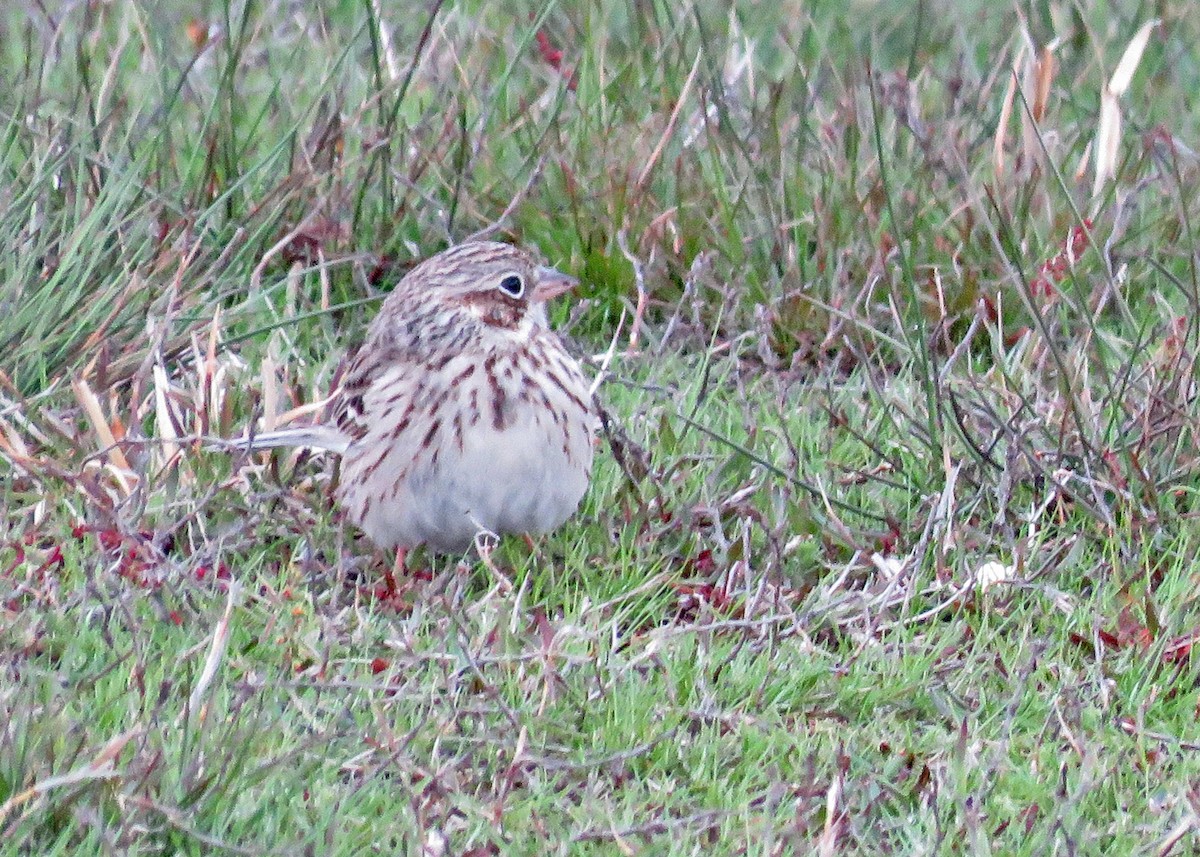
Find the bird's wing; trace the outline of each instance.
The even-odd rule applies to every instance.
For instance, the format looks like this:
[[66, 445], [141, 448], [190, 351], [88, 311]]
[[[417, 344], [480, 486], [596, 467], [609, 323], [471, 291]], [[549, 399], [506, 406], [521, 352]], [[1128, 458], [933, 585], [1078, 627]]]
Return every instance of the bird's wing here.
[[331, 405], [331, 422], [340, 432], [354, 440], [360, 439], [367, 433], [369, 416], [366, 401], [372, 389], [385, 373], [396, 370], [405, 373], [411, 368], [414, 372], [419, 364], [417, 356], [413, 351], [389, 345], [381, 345], [376, 338], [365, 343], [351, 360], [342, 380], [337, 397]]

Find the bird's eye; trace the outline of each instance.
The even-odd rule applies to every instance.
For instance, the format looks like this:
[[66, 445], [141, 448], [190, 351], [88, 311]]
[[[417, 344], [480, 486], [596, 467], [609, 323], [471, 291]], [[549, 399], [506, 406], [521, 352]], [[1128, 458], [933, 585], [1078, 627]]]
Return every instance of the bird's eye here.
[[525, 284], [523, 278], [519, 275], [515, 273], [510, 273], [501, 278], [498, 284], [499, 289], [508, 295], [515, 298], [519, 298], [523, 296], [525, 289]]

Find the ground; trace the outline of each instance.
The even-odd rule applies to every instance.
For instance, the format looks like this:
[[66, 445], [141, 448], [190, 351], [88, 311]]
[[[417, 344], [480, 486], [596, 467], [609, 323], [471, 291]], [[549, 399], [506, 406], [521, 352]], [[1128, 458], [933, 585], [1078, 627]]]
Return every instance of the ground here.
[[[431, 2], [418, 9], [385, 2], [112, 3], [11, 5], [0, 17], [0, 853], [655, 854], [1191, 853], [1200, 819], [1196, 669], [1196, 360], [1200, 321], [1196, 210], [1200, 22], [1182, 2], [1133, 11], [1087, 2], [998, 9], [984, 4], [544, 3]], [[338, 515], [330, 496], [336, 461], [299, 451], [243, 455], [208, 442], [277, 422], [327, 395], [382, 297], [413, 262], [476, 234], [524, 244], [583, 283], [550, 314], [584, 363], [608, 414], [591, 486], [577, 515], [553, 534], [455, 558], [418, 553], [393, 591], [381, 584], [389, 563]]]

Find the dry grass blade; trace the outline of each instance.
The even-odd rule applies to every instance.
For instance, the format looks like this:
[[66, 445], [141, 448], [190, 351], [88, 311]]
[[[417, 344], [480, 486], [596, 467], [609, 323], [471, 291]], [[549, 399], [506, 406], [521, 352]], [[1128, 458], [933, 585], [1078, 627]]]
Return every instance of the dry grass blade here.
[[227, 582], [228, 588], [224, 612], [214, 628], [207, 656], [201, 674], [189, 696], [187, 708], [179, 716], [197, 716], [203, 719], [205, 715], [203, 707], [205, 697], [223, 658], [229, 637], [231, 617], [234, 609], [240, 598], [241, 586], [237, 581], [232, 579]]
[[1128, 45], [1110, 79], [1108, 86], [1109, 92], [1118, 98], [1126, 92], [1139, 65], [1151, 34], [1160, 23], [1160, 19], [1152, 19], [1140, 28]]
[[77, 379], [71, 382], [74, 393], [99, 441], [99, 452], [109, 457], [116, 468], [124, 475], [121, 481], [127, 490], [129, 487], [128, 479], [133, 478], [133, 470], [120, 447], [115, 433], [104, 414], [101, 403], [85, 379]]
[[695, 59], [674, 106], [660, 139], [645, 164], [634, 186], [634, 195], [639, 197], [644, 190], [654, 169], [675, 129], [681, 111], [688, 98], [700, 65], [703, 53], [697, 52]]
[[1005, 174], [1007, 167], [1005, 147], [1018, 90], [1027, 109], [1020, 114], [1021, 148], [1018, 163], [1026, 174], [1044, 160], [1042, 144], [1039, 140], [1038, 124], [1044, 119], [1056, 67], [1053, 52], [1057, 45], [1056, 41], [1037, 50], [1028, 34], [1023, 32], [1021, 45], [1013, 62], [1002, 105], [992, 149], [993, 171], [998, 178]]
[[1043, 146], [1039, 139], [1038, 125], [1043, 121], [1056, 66], [1053, 52], [1057, 44], [1056, 40], [1039, 51], [1031, 50], [1026, 61], [1026, 71], [1023, 86], [1024, 103], [1028, 105], [1028, 110], [1021, 113], [1023, 161], [1030, 170], [1036, 165], [1042, 164], [1044, 159]]
[[1102, 94], [1099, 122], [1095, 142], [1095, 154], [1094, 177], [1092, 192], [1093, 198], [1098, 198], [1102, 192], [1107, 181], [1115, 175], [1118, 157], [1121, 129], [1121, 115], [1117, 96], [1106, 89]]
[[993, 171], [996, 177], [1000, 178], [1004, 175], [1006, 168], [1005, 146], [1017, 88], [1019, 80], [1019, 72], [1025, 48], [1022, 46], [1013, 64], [1001, 109], [993, 145]]
[[1055, 77], [1057, 66], [1054, 54], [1058, 41], [1057, 40], [1042, 48], [1037, 63], [1034, 79], [1034, 98], [1032, 103], [1031, 112], [1032, 117], [1035, 122], [1041, 122], [1045, 116], [1051, 90]]
[[23, 439], [9, 422], [0, 416], [0, 450], [6, 453], [9, 457], [26, 461], [29, 459], [29, 450]]
[[1187, 836], [1200, 826], [1200, 817], [1195, 812], [1191, 811], [1159, 842], [1155, 849], [1155, 857], [1168, 857], [1174, 852], [1177, 845]]
[[837, 852], [839, 836], [845, 817], [845, 812], [839, 806], [844, 785], [843, 781], [844, 775], [840, 773], [831, 780], [826, 796], [825, 809], [825, 824], [818, 842], [817, 853], [822, 857], [833, 857]]
[[389, 78], [394, 82], [399, 81], [402, 76], [401, 66], [395, 51], [390, 29], [384, 21], [383, 9], [380, 0], [371, 0], [372, 11], [377, 30], [377, 34], [388, 71]]
[[261, 425], [264, 432], [273, 430], [278, 424], [277, 416], [280, 406], [281, 399], [277, 375], [278, 369], [277, 361], [275, 357], [277, 340], [273, 337], [272, 346], [264, 357], [261, 368], [261, 396], [262, 410]]
[[1095, 168], [1092, 194], [1093, 198], [1099, 197], [1107, 180], [1115, 176], [1120, 144], [1122, 119], [1118, 100], [1128, 89], [1134, 73], [1139, 65], [1151, 32], [1159, 23], [1157, 18], [1143, 25], [1128, 45], [1117, 67], [1101, 94], [1101, 107], [1095, 146]]
[[4, 822], [14, 810], [36, 798], [43, 796], [54, 790], [94, 781], [115, 779], [121, 776], [114, 768], [114, 762], [128, 743], [143, 734], [145, 728], [139, 725], [112, 738], [88, 764], [64, 774], [46, 778], [13, 795], [0, 806], [0, 825]]
[[177, 414], [173, 412], [170, 400], [170, 383], [165, 368], [157, 362], [153, 367], [155, 410], [155, 423], [157, 436], [161, 444], [160, 448], [163, 458], [163, 468], [170, 468], [177, 462], [180, 449], [178, 442], [179, 436], [178, 427], [181, 423]]

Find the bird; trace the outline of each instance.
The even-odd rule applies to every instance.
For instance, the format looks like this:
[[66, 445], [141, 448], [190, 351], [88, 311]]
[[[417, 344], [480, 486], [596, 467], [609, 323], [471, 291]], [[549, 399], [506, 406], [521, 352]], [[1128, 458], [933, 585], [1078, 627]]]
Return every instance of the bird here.
[[402, 569], [406, 552], [420, 545], [439, 553], [465, 553], [481, 533], [531, 535], [555, 530], [575, 512], [590, 482], [599, 412], [581, 367], [548, 324], [545, 302], [576, 287], [578, 280], [542, 264], [525, 248], [493, 241], [472, 241], [450, 247], [413, 267], [387, 296], [333, 394], [323, 422], [243, 437], [238, 443], [245, 448], [306, 447], [338, 453], [343, 461], [334, 497], [347, 516], [379, 549], [396, 551], [396, 565]]

